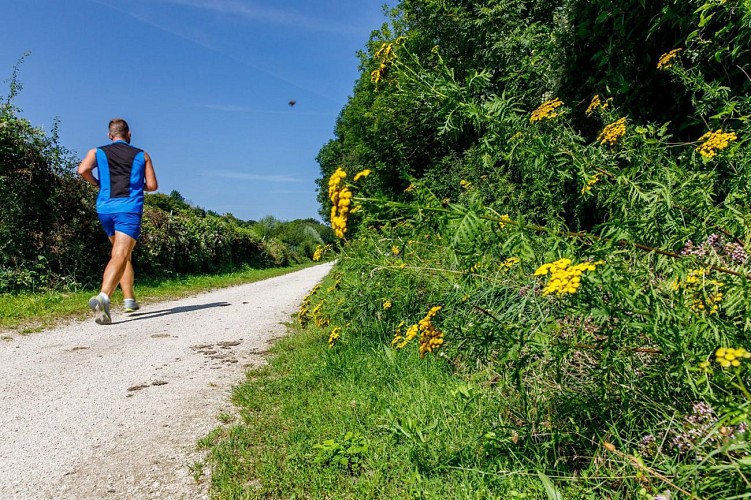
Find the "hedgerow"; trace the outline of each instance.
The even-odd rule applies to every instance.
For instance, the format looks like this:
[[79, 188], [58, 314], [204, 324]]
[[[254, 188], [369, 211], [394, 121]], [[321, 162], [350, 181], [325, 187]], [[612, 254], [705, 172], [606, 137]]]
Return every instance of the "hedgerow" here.
[[[337, 136], [320, 153], [322, 213], [331, 214], [333, 228], [346, 240], [333, 288], [315, 291], [300, 310], [300, 322], [322, 328], [332, 349], [346, 349], [349, 337], [385, 344], [398, 355], [433, 359], [470, 381], [485, 398], [502, 403], [467, 451], [417, 468], [435, 474], [449, 466], [492, 471], [495, 456], [513, 457], [518, 467], [543, 471], [570, 495], [739, 498], [749, 492], [749, 423], [751, 367], [749, 348], [749, 179], [751, 159], [748, 149], [751, 76], [747, 76], [751, 7], [747, 2], [443, 2], [403, 0], [394, 11], [391, 24], [375, 34], [362, 58], [362, 76], [336, 127]], [[353, 179], [366, 168], [368, 177]]]

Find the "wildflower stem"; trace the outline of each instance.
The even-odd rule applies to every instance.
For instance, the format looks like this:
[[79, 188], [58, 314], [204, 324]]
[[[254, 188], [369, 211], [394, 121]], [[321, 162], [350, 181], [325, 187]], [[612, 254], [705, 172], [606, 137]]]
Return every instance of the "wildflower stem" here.
[[617, 455], [618, 456], [627, 460], [633, 465], [639, 469], [661, 480], [670, 486], [683, 493], [692, 499], [701, 500], [700, 498], [688, 491], [678, 486], [674, 483], [666, 476], [640, 463], [638, 459], [632, 455], [622, 452], [609, 442], [605, 442], [604, 446], [608, 451]]

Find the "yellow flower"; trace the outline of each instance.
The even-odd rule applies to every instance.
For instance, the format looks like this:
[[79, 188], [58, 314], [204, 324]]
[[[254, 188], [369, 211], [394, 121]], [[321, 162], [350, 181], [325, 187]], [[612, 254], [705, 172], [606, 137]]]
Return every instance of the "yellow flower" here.
[[341, 331], [341, 327], [335, 327], [330, 333], [328, 340], [328, 342], [329, 348], [333, 348], [340, 339], [341, 335], [340, 336]]
[[596, 110], [600, 109], [604, 110], [608, 108], [609, 104], [612, 100], [612, 98], [607, 99], [606, 101], [602, 101], [599, 95], [596, 94], [591, 101], [585, 113], [587, 116], [591, 116]]
[[507, 223], [511, 222], [511, 218], [506, 214], [504, 214], [500, 216], [499, 226], [501, 229], [505, 228]]
[[581, 284], [581, 276], [586, 272], [596, 270], [596, 266], [604, 264], [604, 261], [589, 262], [585, 262], [572, 266], [572, 261], [566, 258], [562, 258], [557, 261], [540, 266], [534, 273], [535, 276], [551, 275], [543, 291], [543, 296], [555, 293], [560, 296], [566, 294], [574, 294], [579, 288]]
[[404, 191], [405, 193], [414, 191], [416, 187], [414, 184], [410, 184]]
[[464, 180], [461, 180], [460, 183], [460, 187], [465, 190], [470, 188], [472, 185], [472, 183], [468, 181]]
[[401, 252], [400, 248], [398, 246], [394, 245], [393, 245], [391, 249], [392, 253], [394, 256], [398, 256]]
[[729, 144], [729, 142], [737, 140], [737, 136], [734, 132], [723, 133], [721, 129], [714, 132], [710, 131], [704, 134], [698, 141], [703, 142], [695, 149], [705, 158], [710, 159], [716, 156], [717, 152], [726, 148]]
[[383, 309], [386, 310], [390, 309], [392, 306], [392, 302], [389, 300], [387, 300], [383, 302]]
[[320, 261], [321, 258], [323, 253], [323, 247], [320, 245], [318, 245], [315, 250], [313, 255], [312, 258], [313, 261]]
[[368, 177], [366, 176], [370, 175], [371, 171], [370, 169], [366, 169], [354, 175], [353, 181], [356, 182], [361, 178]]
[[726, 347], [728, 348], [719, 348], [715, 353], [715, 360], [722, 368], [739, 367], [742, 359], [751, 359], [751, 353], [742, 347], [736, 348]]
[[587, 180], [586, 184], [582, 187], [581, 194], [583, 195], [591, 191], [593, 185], [597, 183], [600, 179], [600, 173], [596, 173], [594, 176]]
[[668, 52], [661, 55], [658, 61], [657, 65], [657, 69], [661, 69], [660, 70], [669, 68], [673, 63], [673, 61], [682, 50], [681, 48], [677, 48], [679, 49], [674, 49]]
[[516, 264], [520, 262], [520, 259], [517, 257], [510, 257], [503, 261], [500, 266], [503, 269], [508, 270]]
[[561, 111], [556, 111], [556, 109], [564, 104], [560, 99], [556, 98], [555, 99], [545, 102], [532, 112], [530, 119], [530, 123], [554, 118], [560, 115]]
[[344, 235], [347, 230], [347, 225], [351, 202], [352, 193], [347, 187], [342, 185], [347, 175], [343, 169], [339, 168], [331, 175], [328, 185], [329, 191], [329, 195], [332, 205], [330, 216], [331, 226], [336, 236], [344, 239]]
[[613, 147], [618, 140], [618, 139], [624, 135], [626, 131], [626, 118], [622, 117], [616, 121], [605, 126], [602, 132], [598, 135], [597, 140], [603, 144], [607, 144]]

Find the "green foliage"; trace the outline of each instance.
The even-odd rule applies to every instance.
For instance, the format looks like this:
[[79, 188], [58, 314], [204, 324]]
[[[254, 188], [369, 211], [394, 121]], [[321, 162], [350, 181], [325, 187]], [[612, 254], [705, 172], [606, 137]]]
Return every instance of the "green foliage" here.
[[367, 455], [368, 448], [364, 435], [347, 432], [340, 442], [331, 438], [320, 443], [313, 445], [315, 456], [314, 460], [316, 464], [343, 467], [352, 472], [356, 472], [362, 465], [363, 458]]
[[[387, 356], [440, 355], [457, 376], [490, 384], [492, 397], [504, 403], [483, 443], [484, 452], [509, 455], [516, 468], [539, 471], [548, 497], [559, 495], [558, 476], [572, 479], [563, 496], [655, 496], [662, 492], [718, 498], [744, 494], [748, 490], [746, 455], [749, 451], [749, 370], [745, 358], [732, 373], [712, 356], [720, 348], [747, 347], [751, 264], [745, 250], [751, 229], [750, 154], [751, 79], [744, 72], [748, 65], [751, 7], [746, 1], [642, 2], [480, 2], [402, 0], [390, 25], [375, 33], [362, 57], [363, 74], [337, 125], [336, 136], [320, 153], [322, 214], [329, 211], [327, 179], [337, 167], [347, 172], [354, 205], [334, 287], [308, 306], [315, 325], [341, 328], [332, 346], [345, 352], [353, 338], [393, 345]], [[422, 474], [439, 474], [443, 464], [425, 450], [414, 453], [413, 461]], [[418, 445], [427, 414], [413, 421], [401, 419], [395, 428]], [[351, 183], [351, 175], [365, 168], [374, 170], [365, 182]], [[471, 466], [492, 471], [492, 459], [480, 460]], [[433, 318], [425, 314], [440, 306]]]
[[[92, 286], [101, 280], [102, 267], [110, 251], [110, 244], [99, 224], [95, 210], [96, 191], [74, 173], [79, 160], [58, 143], [57, 122], [49, 135], [20, 116], [12, 101], [21, 89], [17, 64], [10, 79], [8, 100], [0, 105], [0, 293], [27, 291], [59, 290]], [[334, 242], [331, 230], [314, 220], [281, 222], [268, 238], [259, 237], [252, 224], [229, 215], [222, 216], [192, 205], [177, 190], [168, 194], [146, 194], [142, 237], [134, 252], [134, 265], [140, 277], [162, 277], [190, 273], [218, 272], [250, 265], [256, 267], [271, 267], [309, 260], [320, 242]]]

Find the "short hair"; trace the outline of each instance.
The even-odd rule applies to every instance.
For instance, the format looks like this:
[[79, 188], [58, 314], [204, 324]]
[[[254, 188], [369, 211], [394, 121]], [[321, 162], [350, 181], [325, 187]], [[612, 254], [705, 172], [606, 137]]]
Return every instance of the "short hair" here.
[[129, 131], [129, 127], [127, 123], [124, 119], [120, 118], [113, 118], [109, 123], [109, 135], [113, 137], [120, 137], [125, 138]]

